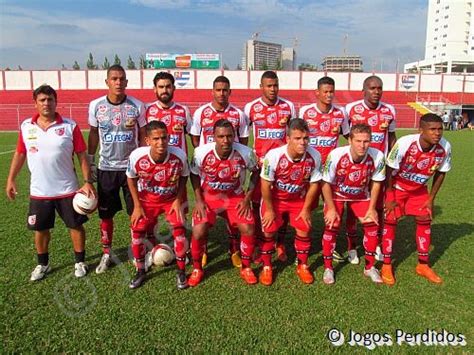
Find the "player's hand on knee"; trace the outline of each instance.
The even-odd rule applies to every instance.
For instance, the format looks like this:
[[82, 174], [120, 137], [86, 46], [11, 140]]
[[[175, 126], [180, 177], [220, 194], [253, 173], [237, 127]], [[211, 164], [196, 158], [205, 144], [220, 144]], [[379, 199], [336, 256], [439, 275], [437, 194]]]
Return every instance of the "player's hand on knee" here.
[[376, 223], [374, 224], [379, 225], [378, 216], [377, 211], [374, 209], [368, 209], [366, 214], [362, 219], [362, 223], [366, 223], [371, 222]]
[[426, 210], [431, 220], [432, 219], [433, 219], [432, 211], [433, 209], [433, 201], [430, 199], [429, 199], [425, 201], [419, 209], [421, 211]]
[[302, 209], [301, 211], [295, 219], [296, 221], [300, 219], [304, 222], [306, 226], [311, 227], [311, 212], [306, 209]]
[[193, 212], [193, 217], [194, 217], [198, 219], [202, 219], [202, 218], [206, 217], [207, 212], [208, 208], [206, 204], [202, 202], [198, 201], [196, 201], [195, 206]]
[[334, 225], [339, 225], [340, 219], [340, 217], [336, 210], [337, 209], [328, 209], [324, 216], [324, 220], [329, 229], [332, 229]]
[[238, 203], [236, 207], [239, 218], [240, 217], [250, 218], [250, 217], [252, 214], [252, 208], [250, 200], [246, 199], [243, 199], [242, 201]]
[[272, 210], [266, 210], [263, 216], [261, 221], [262, 227], [267, 227], [271, 225], [276, 218], [276, 215], [274, 211]]
[[395, 209], [398, 207], [398, 203], [394, 201], [385, 201], [384, 210], [385, 217], [388, 217], [391, 213], [395, 213]]
[[137, 225], [141, 219], [146, 219], [146, 216], [142, 207], [140, 206], [135, 206], [131, 216], [130, 218], [132, 227], [138, 226]]

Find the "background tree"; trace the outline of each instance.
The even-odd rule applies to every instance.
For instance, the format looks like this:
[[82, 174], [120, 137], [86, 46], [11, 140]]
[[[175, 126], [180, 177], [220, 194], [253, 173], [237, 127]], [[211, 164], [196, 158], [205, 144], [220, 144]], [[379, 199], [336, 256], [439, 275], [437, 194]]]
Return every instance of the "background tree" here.
[[228, 68], [227, 64], [224, 63], [223, 65], [223, 69], [225, 70], [229, 70], [229, 66]]
[[110, 63], [107, 57], [106, 56], [102, 65], [102, 69], [105, 69], [106, 70], [110, 68]]
[[20, 66], [22, 65], [18, 65], [18, 70], [20, 70], [20, 71], [24, 69]]
[[313, 65], [314, 64], [304, 63], [300, 63], [302, 64], [298, 65], [298, 70], [301, 71], [317, 71], [317, 66]]
[[75, 61], [72, 67], [74, 70], [80, 70], [80, 66], [77, 61]]
[[237, 64], [236, 69], [237, 70], [242, 70], [242, 68], [241, 64]]
[[147, 68], [146, 63], [145, 57], [142, 54], [139, 58], [139, 68], [141, 69], [145, 69]]
[[64, 65], [66, 64], [62, 64], [61, 69], [62, 70], [67, 70], [68, 68]]
[[89, 53], [89, 55], [88, 59], [86, 63], [87, 69], [92, 70], [98, 69], [98, 64], [97, 66], [94, 62], [94, 59], [92, 53]]
[[117, 54], [115, 54], [114, 61], [114, 65], [121, 65], [121, 61]]
[[127, 69], [136, 69], [136, 65], [131, 56], [129, 55], [127, 62]]

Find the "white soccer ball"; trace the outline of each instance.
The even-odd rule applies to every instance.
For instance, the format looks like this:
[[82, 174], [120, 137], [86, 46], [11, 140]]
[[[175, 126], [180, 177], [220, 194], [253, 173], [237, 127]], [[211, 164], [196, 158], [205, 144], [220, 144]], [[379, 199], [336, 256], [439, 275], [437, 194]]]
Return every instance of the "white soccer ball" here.
[[78, 191], [75, 195], [73, 199], [73, 207], [76, 212], [82, 215], [87, 215], [93, 213], [97, 208], [98, 200], [96, 196], [89, 197], [83, 192], [82, 191]]
[[157, 266], [161, 266], [161, 267], [170, 265], [174, 260], [175, 259], [175, 255], [173, 249], [169, 246], [165, 244], [158, 244], [153, 248], [152, 252], [152, 256], [153, 264]]

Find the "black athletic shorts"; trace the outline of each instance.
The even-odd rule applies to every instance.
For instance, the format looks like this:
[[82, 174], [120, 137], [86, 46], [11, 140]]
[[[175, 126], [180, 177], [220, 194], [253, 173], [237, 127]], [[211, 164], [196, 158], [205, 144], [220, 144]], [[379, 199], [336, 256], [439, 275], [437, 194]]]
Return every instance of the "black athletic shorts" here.
[[74, 196], [57, 199], [30, 199], [29, 211], [27, 221], [27, 227], [29, 230], [40, 231], [54, 228], [56, 212], [57, 211], [60, 217], [68, 228], [78, 228], [88, 220], [88, 216], [79, 214], [74, 210], [72, 202]]
[[127, 184], [127, 179], [125, 171], [107, 171], [98, 169], [97, 188], [98, 186], [98, 207], [99, 217], [102, 219], [108, 219], [113, 218], [116, 213], [122, 209], [122, 205], [120, 195], [120, 188], [122, 190], [128, 215], [133, 214], [133, 200]]

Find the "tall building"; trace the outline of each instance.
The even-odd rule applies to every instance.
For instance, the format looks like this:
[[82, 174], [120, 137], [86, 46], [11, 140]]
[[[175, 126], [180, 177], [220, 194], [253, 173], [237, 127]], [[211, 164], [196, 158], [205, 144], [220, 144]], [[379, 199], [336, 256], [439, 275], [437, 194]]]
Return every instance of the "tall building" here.
[[282, 67], [282, 45], [274, 43], [266, 42], [254, 39], [250, 39], [244, 44], [242, 60], [242, 70], [255, 70], [278, 69]]
[[283, 49], [282, 54], [282, 70], [285, 70], [292, 71], [296, 69], [296, 53], [293, 47], [288, 47]]
[[405, 72], [416, 71], [435, 73], [474, 72], [474, 1], [466, 0], [429, 0], [425, 49], [425, 59], [417, 62], [408, 63], [404, 66]]
[[324, 71], [346, 71], [363, 72], [363, 63], [361, 57], [356, 55], [345, 55], [343, 56], [327, 56], [323, 58], [322, 66]]

